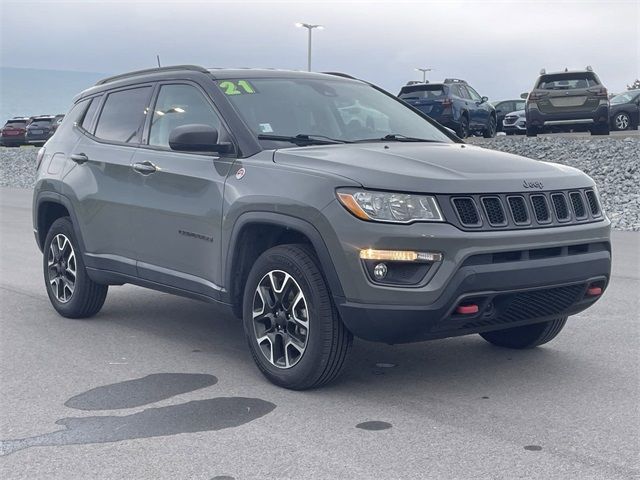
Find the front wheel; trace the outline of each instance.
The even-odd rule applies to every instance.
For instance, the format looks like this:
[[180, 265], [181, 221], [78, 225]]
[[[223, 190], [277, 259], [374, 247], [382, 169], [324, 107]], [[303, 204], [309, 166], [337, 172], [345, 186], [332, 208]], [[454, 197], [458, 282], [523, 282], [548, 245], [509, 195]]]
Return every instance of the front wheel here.
[[483, 137], [486, 138], [492, 138], [496, 136], [496, 130], [497, 126], [496, 119], [492, 114], [489, 119], [488, 123], [484, 131], [483, 132]]
[[351, 348], [353, 338], [340, 319], [331, 298], [313, 251], [305, 245], [282, 245], [267, 250], [256, 261], [249, 274], [245, 288], [243, 302], [243, 324], [251, 353], [259, 369], [272, 383], [289, 389], [302, 390], [317, 387], [331, 381], [339, 375], [343, 368]]
[[626, 112], [621, 112], [614, 117], [613, 125], [615, 130], [622, 131], [630, 129], [631, 125], [631, 121], [629, 116]]
[[95, 283], [89, 277], [86, 271], [81, 252], [75, 234], [71, 220], [67, 217], [63, 217], [56, 220], [50, 228], [44, 243], [43, 259], [44, 279], [51, 304], [60, 315], [70, 318], [85, 318], [93, 316], [100, 311], [106, 298], [108, 286]]
[[490, 343], [497, 346], [515, 349], [524, 349], [533, 348], [546, 343], [550, 341], [558, 335], [563, 328], [567, 320], [567, 316], [552, 320], [534, 324], [494, 331], [479, 333], [483, 338]]

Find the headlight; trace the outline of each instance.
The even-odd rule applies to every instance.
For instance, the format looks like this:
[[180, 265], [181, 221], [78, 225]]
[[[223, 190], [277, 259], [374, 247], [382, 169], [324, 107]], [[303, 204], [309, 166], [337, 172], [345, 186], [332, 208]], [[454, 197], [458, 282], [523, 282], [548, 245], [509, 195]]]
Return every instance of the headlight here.
[[400, 193], [380, 192], [361, 190], [344, 190], [337, 191], [337, 196], [346, 209], [360, 219], [396, 223], [408, 223], [416, 221], [440, 221], [444, 220], [434, 196]]

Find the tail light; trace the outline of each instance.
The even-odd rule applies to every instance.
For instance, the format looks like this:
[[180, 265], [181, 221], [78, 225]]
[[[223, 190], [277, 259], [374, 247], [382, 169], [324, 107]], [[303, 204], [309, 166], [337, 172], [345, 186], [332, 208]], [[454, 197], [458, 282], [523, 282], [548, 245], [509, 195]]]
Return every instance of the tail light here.
[[45, 147], [41, 147], [43, 148], [40, 148], [37, 154], [36, 161], [36, 170], [38, 170], [39, 169], [45, 154]]
[[545, 92], [531, 92], [528, 97], [528, 100], [533, 101], [539, 100], [549, 95]]
[[606, 88], [604, 87], [599, 87], [595, 88], [591, 88], [587, 91], [595, 95], [597, 97], [608, 98], [608, 92]]

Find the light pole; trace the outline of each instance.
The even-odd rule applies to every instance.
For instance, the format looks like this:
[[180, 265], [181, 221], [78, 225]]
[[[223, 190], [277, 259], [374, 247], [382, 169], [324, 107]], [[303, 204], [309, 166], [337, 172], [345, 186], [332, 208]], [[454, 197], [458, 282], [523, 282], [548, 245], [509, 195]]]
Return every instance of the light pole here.
[[308, 71], [311, 71], [311, 62], [312, 40], [312, 30], [317, 28], [317, 29], [321, 30], [325, 28], [321, 25], [317, 24], [295, 23], [296, 27], [308, 29]]
[[427, 82], [426, 81], [426, 73], [435, 70], [432, 68], [416, 68], [415, 70], [423, 73], [423, 83]]

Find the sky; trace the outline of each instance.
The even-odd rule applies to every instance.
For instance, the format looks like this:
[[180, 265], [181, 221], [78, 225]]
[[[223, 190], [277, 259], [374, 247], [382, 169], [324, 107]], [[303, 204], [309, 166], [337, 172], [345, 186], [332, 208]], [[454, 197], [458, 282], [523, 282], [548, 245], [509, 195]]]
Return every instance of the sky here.
[[434, 81], [449, 77], [466, 79], [478, 92], [494, 100], [518, 97], [530, 89], [541, 68], [552, 70], [592, 66], [609, 90], [616, 93], [640, 76], [640, 0], [614, 1], [441, 1], [404, 2], [392, 1], [341, 2], [172, 1], [106, 0], [56, 1], [0, 0], [0, 66], [115, 73], [155, 66], [157, 53], [164, 65], [193, 63], [207, 67], [267, 67], [287, 69], [306, 69], [307, 31], [294, 26], [296, 22], [322, 24], [326, 28], [313, 34], [313, 70], [345, 72], [377, 84], [395, 94], [408, 81], [422, 78], [416, 67], [434, 67], [427, 77]]

